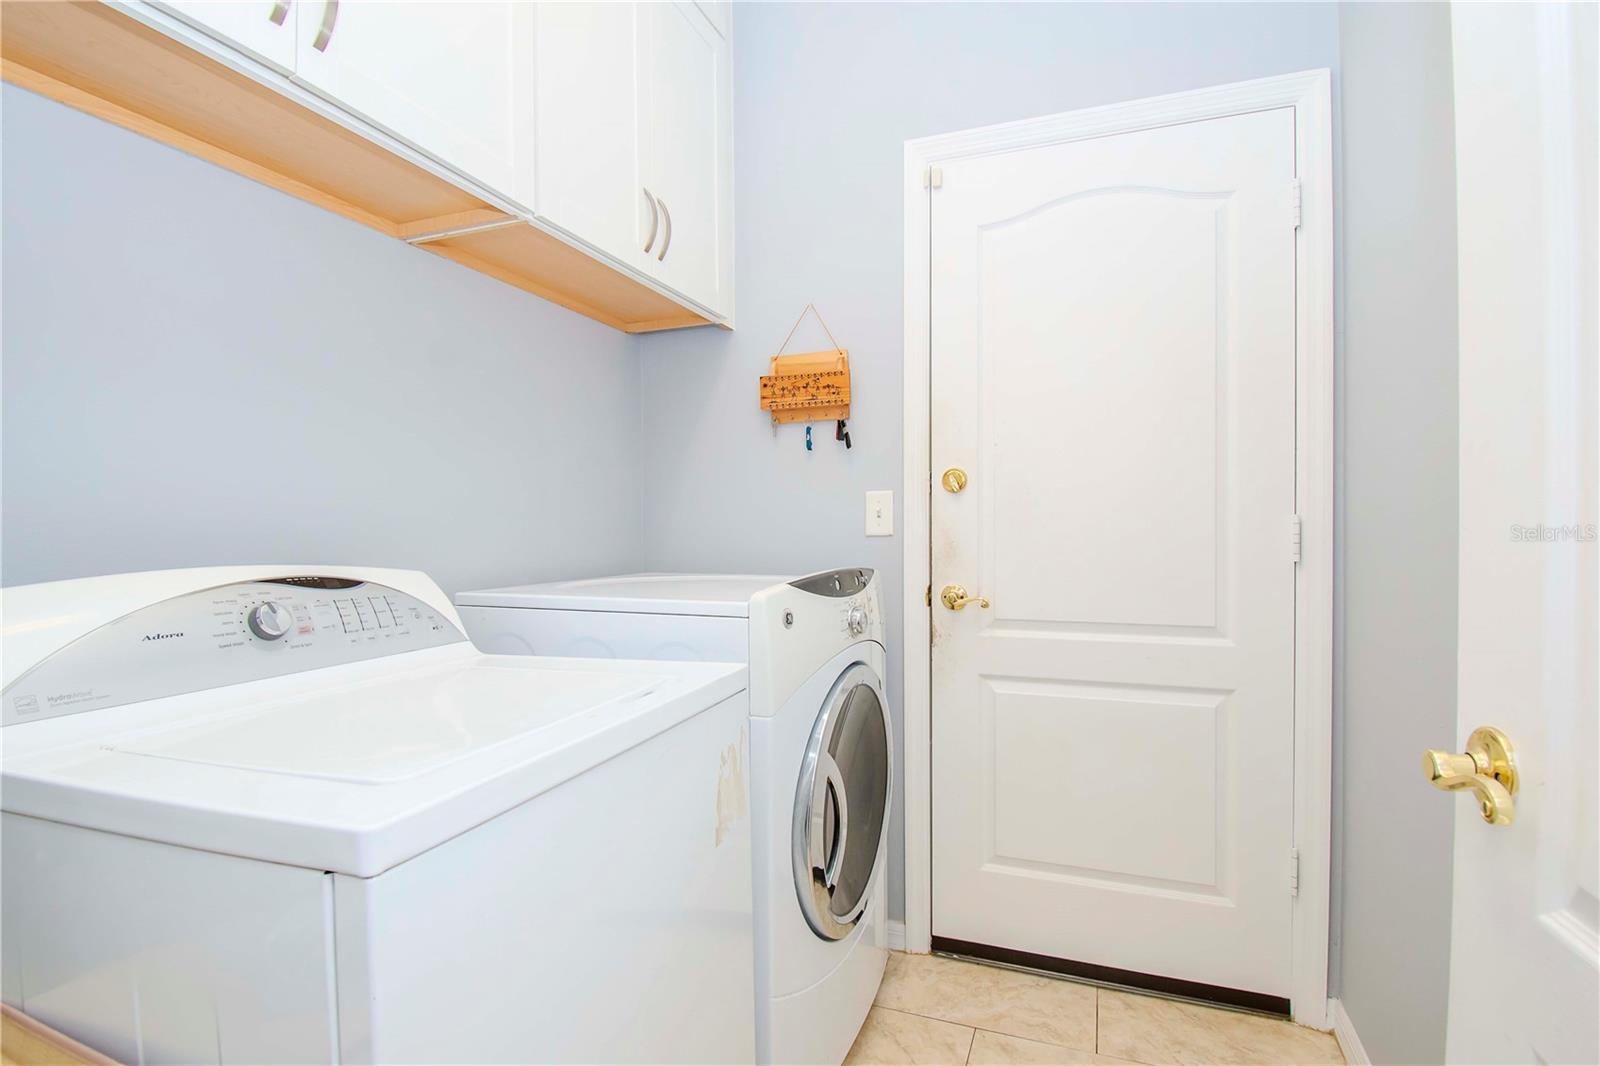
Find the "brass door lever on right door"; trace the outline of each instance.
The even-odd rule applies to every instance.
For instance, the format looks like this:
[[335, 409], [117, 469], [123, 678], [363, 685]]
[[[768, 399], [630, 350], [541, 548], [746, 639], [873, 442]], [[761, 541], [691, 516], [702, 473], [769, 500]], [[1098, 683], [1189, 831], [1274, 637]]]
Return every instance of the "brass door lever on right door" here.
[[1423, 753], [1424, 776], [1437, 788], [1448, 791], [1472, 790], [1479, 799], [1481, 817], [1492, 825], [1510, 825], [1514, 819], [1514, 798], [1518, 790], [1518, 780], [1513, 746], [1506, 735], [1495, 727], [1480, 727], [1470, 734], [1464, 753], [1458, 754], [1431, 748]]

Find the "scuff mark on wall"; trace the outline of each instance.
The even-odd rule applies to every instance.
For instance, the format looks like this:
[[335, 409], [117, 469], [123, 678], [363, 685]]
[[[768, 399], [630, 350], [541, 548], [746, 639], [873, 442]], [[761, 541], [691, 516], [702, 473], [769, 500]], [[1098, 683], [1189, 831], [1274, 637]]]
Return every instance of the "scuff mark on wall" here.
[[748, 783], [745, 771], [745, 754], [748, 744], [748, 725], [741, 727], [739, 741], [724, 748], [720, 755], [716, 795], [716, 814], [715, 845], [720, 846], [735, 824], [748, 814]]

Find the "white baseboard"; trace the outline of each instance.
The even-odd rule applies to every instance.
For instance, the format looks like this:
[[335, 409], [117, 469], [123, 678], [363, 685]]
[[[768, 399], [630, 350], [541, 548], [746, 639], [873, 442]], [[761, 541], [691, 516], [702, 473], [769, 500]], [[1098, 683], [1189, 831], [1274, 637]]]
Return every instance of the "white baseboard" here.
[[1348, 1066], [1371, 1066], [1371, 1061], [1364, 1048], [1352, 1021], [1338, 998], [1331, 998], [1329, 1002], [1329, 1017], [1333, 1024], [1333, 1032]]
[[886, 923], [886, 933], [889, 950], [900, 951], [906, 951], [906, 927], [903, 921], [889, 919]]

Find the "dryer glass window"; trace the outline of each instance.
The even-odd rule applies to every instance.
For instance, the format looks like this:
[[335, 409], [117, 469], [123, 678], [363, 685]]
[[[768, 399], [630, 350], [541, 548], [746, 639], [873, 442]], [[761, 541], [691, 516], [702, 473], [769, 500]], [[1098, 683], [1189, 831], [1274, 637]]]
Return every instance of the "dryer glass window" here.
[[889, 764], [886, 737], [886, 713], [873, 689], [865, 683], [855, 685], [846, 702], [841, 719], [830, 744], [830, 753], [839, 769], [850, 804], [849, 825], [839, 869], [839, 878], [829, 903], [835, 917], [848, 921], [861, 910], [875, 869], [887, 809]]
[[835, 685], [817, 721], [804, 759], [795, 812], [794, 864], [799, 900], [808, 922], [819, 936], [837, 940], [847, 935], [863, 913], [881, 857], [892, 773], [888, 721], [880, 683], [874, 671], [859, 662], [846, 671]]

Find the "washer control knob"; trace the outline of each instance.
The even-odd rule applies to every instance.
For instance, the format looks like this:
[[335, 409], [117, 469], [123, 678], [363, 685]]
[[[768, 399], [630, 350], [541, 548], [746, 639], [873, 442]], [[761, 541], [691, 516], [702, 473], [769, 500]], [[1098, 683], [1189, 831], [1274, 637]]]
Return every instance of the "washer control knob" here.
[[277, 601], [266, 601], [251, 609], [247, 617], [248, 627], [255, 636], [263, 640], [272, 641], [279, 640], [288, 634], [294, 626], [294, 619], [290, 609]]
[[867, 625], [867, 615], [863, 606], [858, 604], [851, 607], [848, 612], [846, 621], [849, 632], [854, 635], [860, 635], [864, 633]]

